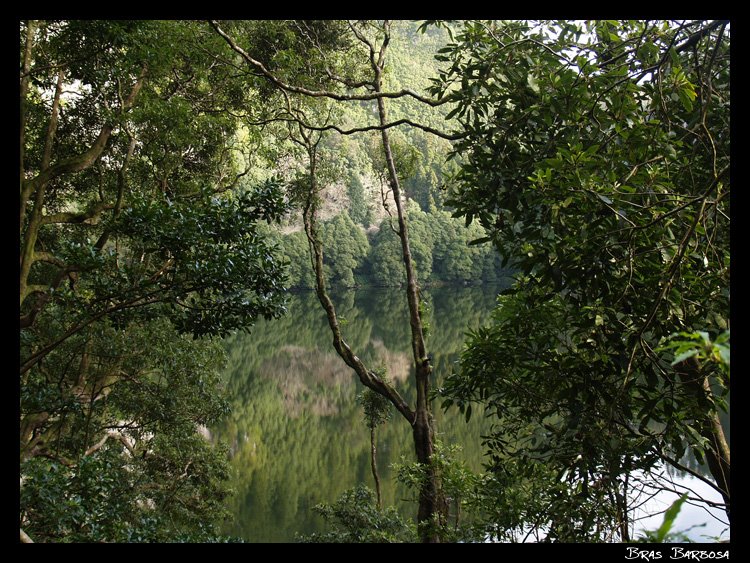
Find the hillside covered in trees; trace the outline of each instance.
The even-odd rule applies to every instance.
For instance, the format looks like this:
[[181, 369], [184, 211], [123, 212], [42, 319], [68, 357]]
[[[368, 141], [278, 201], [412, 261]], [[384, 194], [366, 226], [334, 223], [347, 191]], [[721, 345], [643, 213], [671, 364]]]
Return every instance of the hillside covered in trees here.
[[[332, 456], [369, 456], [370, 471], [355, 488], [312, 508], [310, 483], [298, 483], [288, 498], [277, 484], [263, 502], [299, 519], [300, 511], [321, 513], [328, 530], [297, 537], [309, 542], [557, 542], [602, 543], [686, 539], [669, 528], [682, 506], [693, 505], [718, 512], [727, 537], [731, 520], [728, 421], [730, 377], [730, 22], [726, 20], [427, 20], [20, 20], [19, 25], [19, 521], [21, 542], [237, 542], [225, 521], [237, 507], [236, 455], [254, 476], [266, 445], [285, 443], [288, 466], [309, 467], [304, 445], [275, 438], [310, 436]], [[469, 469], [456, 455], [462, 444], [443, 444], [440, 423], [454, 430], [457, 420], [482, 437], [482, 470]], [[468, 305], [456, 292], [449, 324], [438, 318], [429, 289], [447, 285], [480, 286], [490, 293]], [[387, 346], [352, 304], [351, 287], [368, 293], [378, 287], [380, 314], [389, 321]], [[635, 533], [644, 501], [662, 491], [674, 496], [659, 528]], [[362, 406], [361, 434], [323, 424], [311, 433], [304, 412], [326, 415], [326, 406], [345, 413], [348, 425]], [[378, 468], [378, 428], [388, 422], [387, 445], [412, 452], [389, 472]], [[410, 517], [382, 503], [394, 498], [390, 484], [381, 489], [381, 473], [396, 479], [413, 503]], [[688, 475], [713, 493], [711, 498], [676, 485], [665, 468]], [[322, 362], [331, 369], [313, 378], [300, 364]], [[313, 334], [330, 344], [328, 357], [311, 343]], [[331, 404], [308, 395], [322, 384]], [[304, 290], [312, 311], [300, 308], [296, 290]]]

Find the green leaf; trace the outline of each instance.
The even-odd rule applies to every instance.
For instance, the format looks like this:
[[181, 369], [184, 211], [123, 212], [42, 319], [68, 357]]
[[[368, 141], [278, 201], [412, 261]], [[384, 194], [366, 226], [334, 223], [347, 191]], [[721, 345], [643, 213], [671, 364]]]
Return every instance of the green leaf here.
[[714, 346], [718, 351], [720, 357], [723, 362], [728, 366], [730, 365], [730, 348], [724, 345], [718, 344]]
[[669, 507], [665, 513], [663, 522], [656, 533], [655, 541], [660, 543], [664, 541], [671, 529], [683, 505], [687, 498], [687, 493], [685, 493]]
[[699, 350], [694, 348], [683, 352], [676, 356], [671, 365], [674, 366], [698, 354]]
[[530, 74], [529, 73], [527, 80], [529, 86], [532, 90], [533, 91], [538, 94], [540, 90], [537, 80]]
[[599, 150], [600, 146], [601, 145], [595, 144], [594, 144], [584, 151], [583, 155], [586, 156], [590, 156], [594, 154]]
[[452, 110], [446, 115], [445, 120], [449, 120], [453, 118], [458, 112], [462, 110], [463, 106], [459, 105]]

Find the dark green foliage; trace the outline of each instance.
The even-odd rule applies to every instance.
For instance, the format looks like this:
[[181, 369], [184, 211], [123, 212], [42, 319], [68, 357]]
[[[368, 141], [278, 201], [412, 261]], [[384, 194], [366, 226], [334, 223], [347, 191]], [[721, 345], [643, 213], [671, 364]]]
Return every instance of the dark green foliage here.
[[139, 511], [133, 499], [133, 484], [138, 478], [125, 469], [125, 461], [117, 448], [107, 448], [83, 459], [81, 463], [70, 469], [58, 463], [41, 458], [35, 458], [21, 465], [21, 471], [24, 478], [20, 499], [23, 517], [30, 519], [34, 524], [25, 528], [36, 542], [45, 541], [87, 542], [96, 541], [128, 541], [131, 536], [155, 537], [159, 529], [144, 511]]
[[[178, 535], [215, 526], [214, 520], [224, 512], [227, 471], [227, 455], [196, 434], [197, 425], [209, 425], [228, 412], [219, 384], [218, 371], [225, 358], [217, 343], [178, 335], [167, 321], [161, 320], [117, 329], [100, 322], [97, 332], [67, 341], [51, 354], [46, 368], [32, 371], [21, 393], [22, 429], [41, 412], [46, 416], [34, 423], [33, 454], [21, 462], [21, 525], [35, 541], [174, 541]], [[81, 347], [86, 351], [86, 389], [81, 385]]]
[[253, 107], [254, 90], [220, 59], [226, 44], [204, 23], [186, 21], [21, 21], [19, 46], [26, 73], [22, 73], [21, 125], [20, 420], [21, 488], [20, 527], [35, 541], [177, 541], [217, 539], [215, 525], [224, 512], [227, 453], [201, 436], [198, 429], [227, 413], [217, 375], [224, 357], [211, 337], [250, 327], [258, 317], [273, 317], [283, 313], [284, 272], [259, 224], [275, 222], [287, 210], [278, 181], [249, 182], [233, 193], [243, 175], [234, 156], [239, 145], [237, 110]]
[[350, 205], [349, 210], [349, 214], [353, 222], [366, 227], [370, 224], [372, 216], [370, 205], [365, 196], [365, 190], [359, 175], [355, 173], [350, 180], [347, 191], [349, 198]]
[[[285, 282], [280, 265], [274, 258], [274, 250], [256, 230], [257, 221], [276, 221], [285, 210], [280, 183], [269, 181], [255, 190], [246, 192], [230, 200], [206, 194], [186, 202], [174, 202], [169, 199], [135, 198], [119, 219], [113, 231], [129, 240], [134, 255], [144, 255], [153, 249], [172, 262], [168, 276], [161, 277], [156, 285], [161, 291], [160, 300], [170, 304], [171, 308], [160, 312], [168, 315], [179, 328], [199, 335], [210, 334], [227, 335], [230, 331], [247, 327], [259, 316], [269, 318], [278, 314], [283, 303], [281, 292]], [[140, 263], [126, 264], [124, 268], [125, 284], [135, 280], [148, 280]], [[116, 288], [113, 294], [128, 295], [124, 289]], [[136, 291], [144, 292], [152, 288], [139, 286]]]
[[[466, 137], [457, 143], [456, 152], [464, 159], [448, 202], [467, 223], [480, 222], [495, 247], [521, 271], [514, 289], [500, 299], [491, 324], [471, 334], [460, 370], [446, 386], [447, 395], [465, 411], [474, 400], [488, 406], [498, 424], [488, 442], [494, 468], [518, 470], [539, 463], [566, 473], [568, 491], [595, 500], [594, 483], [604, 483], [614, 495], [624, 494], [624, 477], [636, 468], [652, 467], [667, 452], [678, 459], [688, 446], [699, 455], [708, 445], [705, 430], [727, 390], [717, 386], [715, 394], [695, 393], [672, 365], [675, 356], [660, 346], [672, 333], [704, 331], [713, 339], [728, 328], [729, 310], [729, 30], [723, 22], [599, 21], [581, 23], [467, 22], [441, 56], [447, 64], [432, 90], [457, 102], [453, 113]], [[563, 501], [542, 518], [583, 514], [577, 507]], [[694, 381], [720, 376], [716, 364], [705, 363], [691, 376]], [[597, 517], [580, 521], [583, 538], [595, 533]], [[611, 528], [624, 515], [612, 499]], [[581, 540], [568, 528], [557, 539]]]
[[368, 487], [360, 486], [345, 492], [334, 504], [319, 504], [315, 508], [335, 529], [329, 532], [300, 537], [301, 542], [310, 543], [414, 543], [418, 541], [416, 531], [412, 523], [403, 520], [395, 509], [389, 507], [382, 511], [374, 508], [374, 493]]

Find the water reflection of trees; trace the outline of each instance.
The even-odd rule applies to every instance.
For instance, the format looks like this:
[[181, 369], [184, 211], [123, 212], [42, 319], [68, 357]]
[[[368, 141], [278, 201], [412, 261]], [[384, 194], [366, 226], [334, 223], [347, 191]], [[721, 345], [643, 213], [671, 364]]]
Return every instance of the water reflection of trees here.
[[[361, 482], [372, 486], [369, 468], [369, 434], [355, 399], [359, 386], [332, 349], [325, 320], [312, 294], [302, 293], [290, 297], [287, 317], [258, 325], [251, 334], [236, 334], [226, 340], [228, 364], [224, 373], [233, 408], [222, 425], [214, 429], [214, 436], [229, 443], [233, 456], [232, 522], [228, 523], [226, 532], [254, 541], [291, 541], [296, 533], [320, 532], [323, 522], [310, 509], [317, 503], [334, 501], [343, 491]], [[341, 316], [346, 319], [346, 336], [355, 349], [363, 350], [369, 364], [384, 363], [408, 399], [412, 391], [407, 306], [401, 292], [390, 290], [344, 292], [336, 296]], [[447, 375], [458, 358], [467, 328], [479, 324], [493, 303], [498, 288], [436, 288], [422, 295], [431, 320], [428, 338], [438, 381]], [[389, 465], [404, 456], [412, 460], [410, 429], [406, 425], [389, 423], [379, 432], [379, 463], [382, 467], [383, 503], [400, 506], [403, 513], [411, 517], [414, 507], [400, 501], [408, 495], [394, 481]], [[461, 443], [466, 461], [476, 470], [481, 469], [483, 419], [476, 415], [468, 425], [457, 413], [435, 410], [439, 435], [443, 441]]]

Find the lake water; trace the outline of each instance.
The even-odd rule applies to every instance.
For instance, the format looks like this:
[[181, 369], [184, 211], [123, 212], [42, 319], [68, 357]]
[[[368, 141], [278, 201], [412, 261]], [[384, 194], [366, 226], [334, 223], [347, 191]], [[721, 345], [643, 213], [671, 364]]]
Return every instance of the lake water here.
[[[370, 471], [370, 436], [355, 396], [363, 389], [353, 373], [334, 352], [330, 332], [323, 312], [313, 293], [303, 293], [290, 297], [289, 312], [283, 319], [259, 323], [250, 334], [237, 334], [227, 339], [228, 363], [225, 373], [233, 412], [211, 432], [231, 446], [233, 495], [229, 506], [232, 516], [224, 532], [251, 542], [292, 542], [297, 535], [324, 531], [324, 521], [311, 509], [318, 503], [335, 501], [343, 491], [361, 483], [375, 489]], [[406, 401], [414, 404], [413, 377], [407, 305], [404, 291], [395, 289], [371, 289], [343, 292], [334, 296], [346, 341], [371, 369], [383, 365]], [[450, 373], [461, 351], [467, 329], [479, 326], [492, 310], [500, 286], [434, 288], [422, 295], [427, 301], [428, 348], [433, 357], [437, 384]], [[411, 429], [395, 410], [392, 419], [378, 430], [378, 458], [384, 505], [396, 505], [404, 516], [414, 517], [417, 508], [410, 492], [396, 483], [390, 465], [404, 459], [414, 461]], [[464, 459], [473, 470], [481, 471], [483, 419], [475, 415], [468, 424], [454, 408], [445, 413], [436, 407], [437, 434], [446, 443], [462, 443]], [[707, 527], [693, 529], [689, 534], [695, 541], [706, 541], [703, 536], [719, 536], [724, 526], [701, 509], [685, 506], [675, 528], [680, 530], [706, 521]], [[664, 493], [653, 500], [651, 506], [666, 507], [673, 496]], [[699, 481], [677, 474], [676, 480], [700, 487]], [[643, 521], [650, 528], [657, 528], [661, 518]]]

